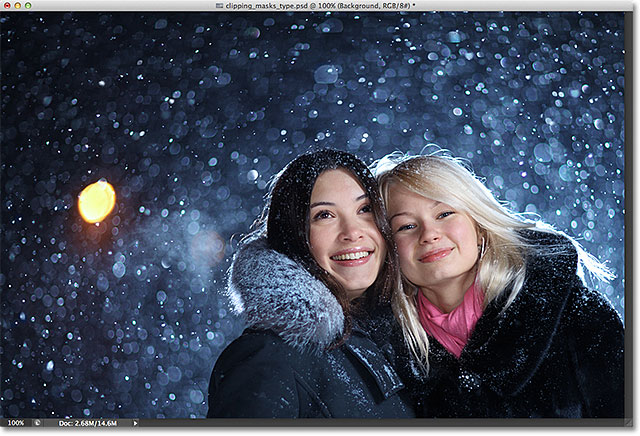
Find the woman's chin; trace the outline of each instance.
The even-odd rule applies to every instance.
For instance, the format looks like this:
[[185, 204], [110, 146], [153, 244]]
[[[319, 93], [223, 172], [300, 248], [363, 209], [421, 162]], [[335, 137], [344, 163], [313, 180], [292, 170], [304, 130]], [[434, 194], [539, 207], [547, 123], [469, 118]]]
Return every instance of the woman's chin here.
[[345, 291], [348, 296], [350, 300], [357, 298], [365, 293], [365, 291], [375, 282], [375, 277], [371, 278], [368, 277], [359, 279], [353, 278], [349, 280], [345, 280], [343, 279], [339, 280], [340, 284], [344, 287]]
[[368, 287], [367, 288], [357, 289], [346, 289], [346, 293], [350, 301], [360, 297], [363, 295]]

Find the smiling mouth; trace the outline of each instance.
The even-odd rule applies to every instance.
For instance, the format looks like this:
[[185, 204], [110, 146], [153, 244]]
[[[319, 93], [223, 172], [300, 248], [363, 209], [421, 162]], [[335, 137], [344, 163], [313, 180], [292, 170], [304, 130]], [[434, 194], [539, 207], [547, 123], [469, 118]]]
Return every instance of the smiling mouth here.
[[370, 255], [373, 252], [365, 251], [358, 251], [360, 252], [347, 253], [333, 256], [329, 257], [333, 260], [337, 261], [341, 261], [356, 260], [364, 258]]
[[445, 249], [437, 250], [430, 252], [419, 258], [419, 261], [423, 263], [428, 263], [435, 262], [444, 258], [448, 256], [453, 250], [453, 248], [447, 248]]

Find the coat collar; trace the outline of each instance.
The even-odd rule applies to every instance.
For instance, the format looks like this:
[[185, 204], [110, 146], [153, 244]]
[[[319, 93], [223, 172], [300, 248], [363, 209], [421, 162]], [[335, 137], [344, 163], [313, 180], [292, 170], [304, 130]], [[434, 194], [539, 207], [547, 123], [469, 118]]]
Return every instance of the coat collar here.
[[344, 314], [337, 300], [325, 285], [313, 276], [302, 266], [288, 257], [268, 247], [265, 238], [257, 238], [243, 244], [234, 257], [229, 273], [227, 291], [236, 313], [244, 314], [248, 327], [272, 330], [288, 344], [298, 349], [324, 349], [335, 339], [342, 334], [344, 327]]
[[[569, 296], [573, 288], [580, 284], [576, 274], [578, 257], [576, 250], [567, 238], [553, 234], [527, 231], [524, 235], [534, 245], [527, 259], [527, 273], [523, 288], [510, 306], [502, 313], [506, 300], [506, 295], [498, 298], [489, 305], [476, 325], [473, 333], [458, 362], [461, 371], [459, 375], [461, 384], [471, 389], [480, 383], [503, 395], [513, 395], [520, 391], [530, 379], [546, 356], [556, 333]], [[449, 356], [440, 345], [437, 350], [438, 358], [456, 358]]]
[[405, 386], [389, 361], [377, 346], [374, 345], [366, 334], [358, 327], [354, 326], [352, 334], [345, 343], [345, 347], [354, 357], [360, 361], [374, 379], [381, 393], [386, 400]]

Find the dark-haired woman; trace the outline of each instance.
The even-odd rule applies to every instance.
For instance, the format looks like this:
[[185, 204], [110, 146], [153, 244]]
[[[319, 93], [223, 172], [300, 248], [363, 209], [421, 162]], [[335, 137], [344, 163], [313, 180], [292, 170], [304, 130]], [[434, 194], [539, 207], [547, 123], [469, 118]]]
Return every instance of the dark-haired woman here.
[[392, 315], [385, 308], [399, 276], [393, 245], [375, 180], [364, 163], [349, 153], [333, 150], [323, 150], [297, 157], [277, 177], [270, 193], [265, 225], [243, 244], [233, 261], [229, 281], [230, 298], [245, 316], [249, 328], [226, 348], [217, 361], [210, 380], [208, 417], [245, 418], [409, 418], [415, 416], [405, 397], [405, 389], [386, 354], [366, 332], [387, 324]]

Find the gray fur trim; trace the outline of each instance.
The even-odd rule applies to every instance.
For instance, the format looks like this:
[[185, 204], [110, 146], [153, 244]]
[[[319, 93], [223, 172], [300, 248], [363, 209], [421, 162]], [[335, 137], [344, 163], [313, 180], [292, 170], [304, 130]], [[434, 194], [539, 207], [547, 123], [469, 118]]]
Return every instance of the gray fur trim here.
[[314, 348], [324, 348], [342, 334], [344, 326], [344, 314], [337, 300], [325, 285], [313, 276], [303, 267], [286, 256], [267, 247], [265, 238], [259, 238], [243, 245], [234, 257], [229, 273], [228, 292], [237, 313], [244, 313], [248, 327], [273, 330], [287, 343], [299, 349]]

